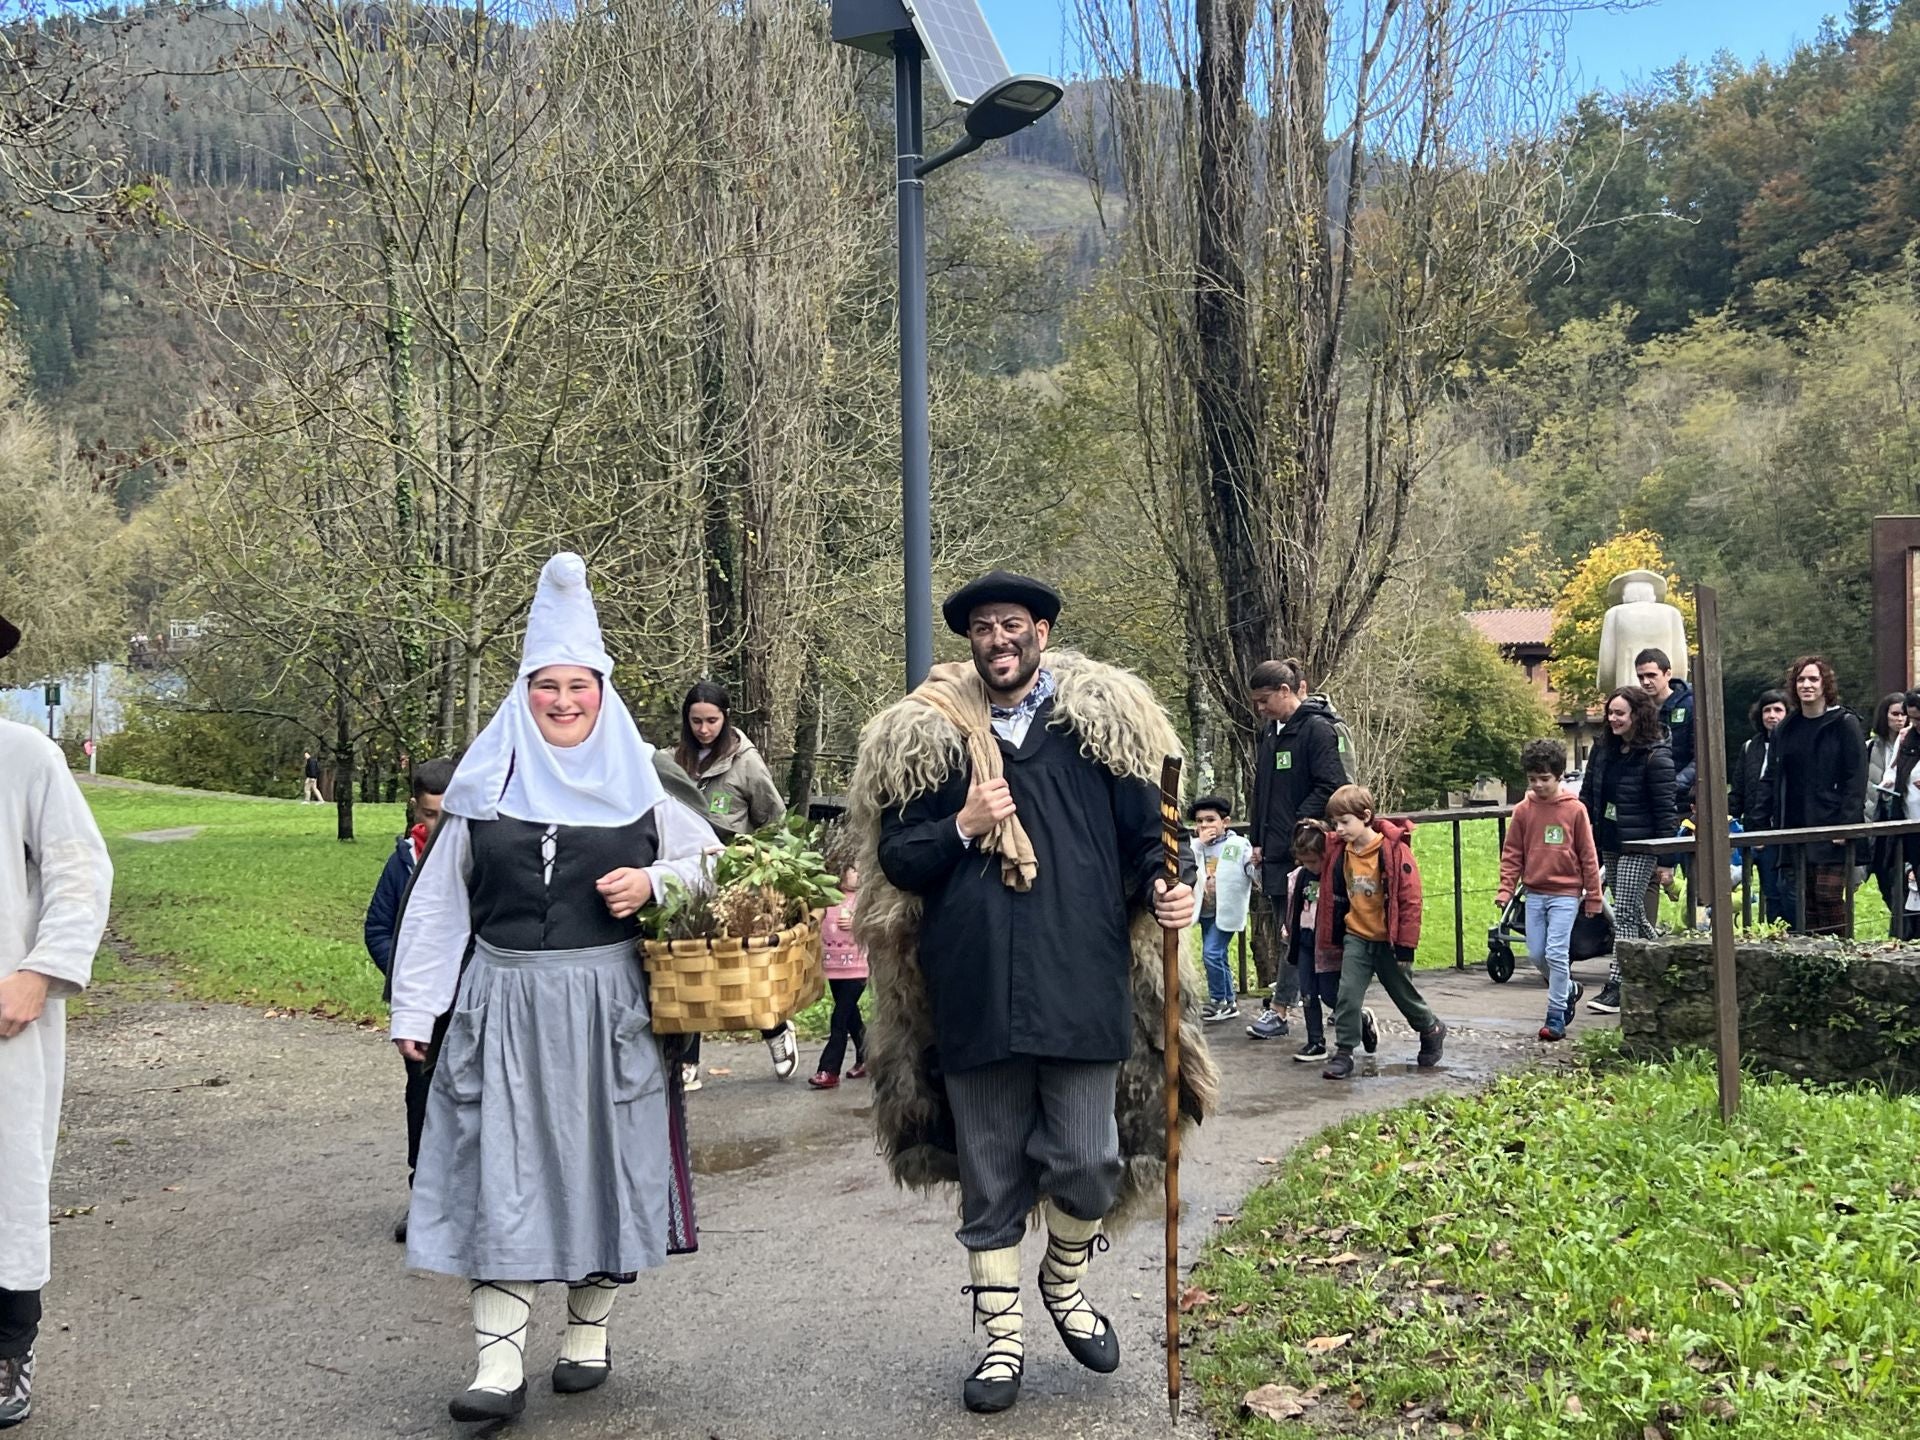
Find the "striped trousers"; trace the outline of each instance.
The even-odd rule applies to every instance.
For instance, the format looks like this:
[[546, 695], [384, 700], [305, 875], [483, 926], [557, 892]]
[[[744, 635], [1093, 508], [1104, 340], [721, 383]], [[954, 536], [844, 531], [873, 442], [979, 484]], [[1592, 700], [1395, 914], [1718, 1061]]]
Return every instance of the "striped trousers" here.
[[1019, 1244], [1029, 1212], [1043, 1196], [1075, 1219], [1098, 1220], [1113, 1207], [1122, 1173], [1115, 1103], [1119, 1064], [1060, 1061], [1020, 1056], [944, 1077], [955, 1124], [962, 1193], [962, 1225], [956, 1236], [968, 1250], [993, 1250]]

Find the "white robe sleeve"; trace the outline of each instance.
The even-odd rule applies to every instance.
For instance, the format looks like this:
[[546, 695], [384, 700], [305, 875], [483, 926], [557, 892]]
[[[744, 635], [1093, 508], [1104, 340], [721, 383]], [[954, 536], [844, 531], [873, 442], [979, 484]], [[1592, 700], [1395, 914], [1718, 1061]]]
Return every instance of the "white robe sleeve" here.
[[87, 985], [108, 917], [112, 875], [110, 858], [93, 815], [61, 758], [36, 768], [27, 797], [26, 844], [39, 874], [40, 908], [32, 946], [18, 967], [48, 977], [50, 996], [63, 997], [77, 993]]
[[471, 869], [471, 836], [465, 817], [446, 815], [408, 894], [396, 937], [392, 968], [390, 1037], [429, 1043], [437, 1018], [451, 1007], [472, 929], [472, 914], [468, 886]]
[[707, 852], [722, 844], [706, 819], [678, 801], [668, 798], [654, 809], [660, 860], [646, 868], [656, 902], [663, 896], [666, 877], [671, 876], [695, 895], [705, 892], [711, 883]]

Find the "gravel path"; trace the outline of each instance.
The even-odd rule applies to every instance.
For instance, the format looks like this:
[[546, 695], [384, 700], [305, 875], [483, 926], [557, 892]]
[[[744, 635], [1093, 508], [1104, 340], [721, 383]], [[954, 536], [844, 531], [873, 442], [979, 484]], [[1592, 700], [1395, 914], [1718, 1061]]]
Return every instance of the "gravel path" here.
[[[401, 1068], [382, 1032], [177, 1000], [159, 976], [135, 974], [73, 1019], [66, 1123], [55, 1188], [55, 1276], [40, 1353], [38, 1411], [24, 1434], [43, 1440], [244, 1440], [459, 1435], [443, 1405], [468, 1376], [472, 1349], [459, 1282], [407, 1273], [388, 1231], [404, 1204]], [[796, 1440], [800, 1437], [1084, 1437], [1166, 1433], [1157, 1226], [1136, 1228], [1095, 1265], [1088, 1292], [1115, 1317], [1127, 1358], [1117, 1376], [1099, 1378], [1072, 1365], [1029, 1294], [1030, 1361], [1023, 1401], [1011, 1415], [986, 1421], [961, 1410], [958, 1386], [973, 1357], [952, 1206], [896, 1191], [875, 1158], [863, 1085], [823, 1094], [772, 1079], [763, 1048], [712, 1046], [708, 1063], [732, 1070], [691, 1098], [703, 1249], [625, 1290], [614, 1316], [615, 1377], [598, 1393], [560, 1399], [545, 1386], [565, 1308], [558, 1291], [541, 1293], [529, 1346], [530, 1408], [508, 1435], [679, 1440]], [[1441, 1072], [1415, 1073], [1409, 1032], [1387, 1025], [1378, 1077], [1335, 1087], [1280, 1046], [1245, 1041], [1237, 1025], [1215, 1039], [1227, 1082], [1223, 1112], [1189, 1144], [1183, 1171], [1188, 1257], [1268, 1169], [1260, 1163], [1345, 1115], [1483, 1081], [1495, 1071], [1533, 1062], [1544, 988], [1527, 978], [1499, 987], [1476, 971], [1422, 973], [1423, 989], [1456, 1030]], [[1202, 1435], [1190, 1398], [1181, 1435]]]

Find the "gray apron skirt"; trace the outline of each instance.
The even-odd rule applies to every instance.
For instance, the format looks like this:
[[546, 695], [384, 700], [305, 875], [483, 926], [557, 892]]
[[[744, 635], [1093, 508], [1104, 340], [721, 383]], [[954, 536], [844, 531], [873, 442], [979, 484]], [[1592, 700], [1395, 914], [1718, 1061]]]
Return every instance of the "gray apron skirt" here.
[[567, 951], [508, 951], [477, 940], [456, 996], [431, 1083], [409, 1217], [407, 1265], [478, 1280], [577, 1281], [593, 1275], [628, 1276], [693, 1247], [691, 1192], [685, 1157], [683, 1113], [650, 1025], [644, 977], [631, 943]]

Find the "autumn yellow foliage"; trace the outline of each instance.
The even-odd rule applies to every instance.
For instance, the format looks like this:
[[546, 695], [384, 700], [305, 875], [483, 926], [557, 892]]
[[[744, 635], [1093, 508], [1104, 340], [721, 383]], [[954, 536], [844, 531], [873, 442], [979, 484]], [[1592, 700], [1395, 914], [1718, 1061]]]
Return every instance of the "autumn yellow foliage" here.
[[1664, 575], [1668, 583], [1667, 600], [1682, 611], [1689, 635], [1695, 634], [1695, 608], [1691, 592], [1682, 588], [1681, 578], [1664, 555], [1662, 536], [1645, 529], [1620, 534], [1592, 548], [1576, 567], [1553, 602], [1554, 622], [1550, 641], [1554, 658], [1549, 665], [1549, 677], [1567, 710], [1576, 711], [1600, 703], [1597, 667], [1603, 621], [1609, 605], [1607, 591], [1614, 578], [1627, 570], [1644, 569]]

